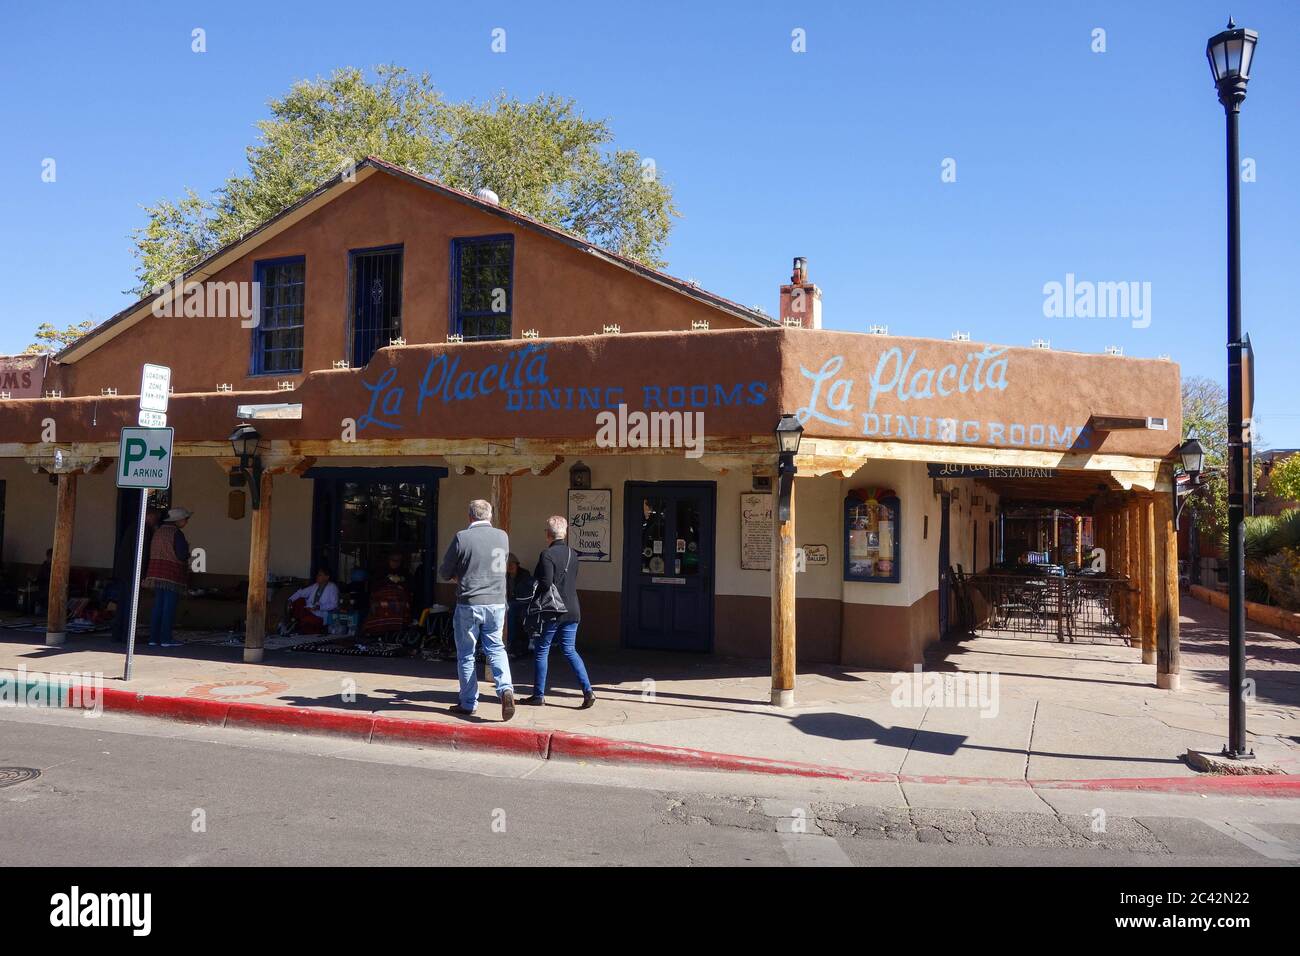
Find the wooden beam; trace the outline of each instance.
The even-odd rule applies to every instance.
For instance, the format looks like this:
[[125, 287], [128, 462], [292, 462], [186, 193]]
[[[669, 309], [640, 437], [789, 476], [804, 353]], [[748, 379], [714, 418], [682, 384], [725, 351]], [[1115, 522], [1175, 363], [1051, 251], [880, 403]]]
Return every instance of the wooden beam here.
[[64, 643], [66, 636], [66, 619], [77, 492], [77, 473], [58, 474], [57, 482], [55, 522], [47, 610], [47, 629], [45, 642], [46, 646], [58, 646]]
[[499, 528], [509, 534], [511, 525], [512, 491], [512, 485], [513, 479], [511, 475], [494, 475], [490, 475], [491, 497], [490, 501], [493, 512], [493, 523]]
[[796, 643], [795, 496], [796, 479], [792, 484], [790, 498], [790, 519], [783, 523], [776, 519], [776, 510], [774, 506], [774, 532], [771, 562], [771, 704], [787, 708], [794, 705], [796, 669]]
[[245, 626], [244, 663], [259, 663], [263, 660], [267, 618], [267, 583], [272, 510], [273, 475], [268, 472], [262, 474], [260, 482], [260, 504], [258, 509], [252, 511], [250, 542], [248, 585]]

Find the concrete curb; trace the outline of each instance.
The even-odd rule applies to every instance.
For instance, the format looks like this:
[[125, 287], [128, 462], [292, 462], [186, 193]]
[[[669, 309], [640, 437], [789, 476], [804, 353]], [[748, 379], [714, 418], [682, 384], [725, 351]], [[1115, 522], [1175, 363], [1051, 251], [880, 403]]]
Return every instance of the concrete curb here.
[[[522, 755], [533, 758], [680, 768], [693, 770], [736, 772], [872, 783], [998, 787], [1038, 790], [1125, 791], [1300, 798], [1300, 775], [1204, 775], [1192, 777], [1051, 780], [899, 774], [697, 750], [686, 748], [612, 739], [568, 732], [469, 724], [309, 708], [145, 694], [105, 687], [98, 696], [104, 710], [205, 725], [340, 736], [366, 743], [402, 744], [459, 751]], [[69, 707], [74, 690], [69, 688]]]

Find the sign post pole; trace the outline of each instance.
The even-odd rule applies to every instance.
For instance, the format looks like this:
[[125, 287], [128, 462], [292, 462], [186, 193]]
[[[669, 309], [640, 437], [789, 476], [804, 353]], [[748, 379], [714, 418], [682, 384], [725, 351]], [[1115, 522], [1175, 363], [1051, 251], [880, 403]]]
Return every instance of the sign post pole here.
[[127, 649], [123, 680], [130, 681], [132, 674], [140, 589], [143, 564], [143, 553], [149, 490], [143, 487], [140, 492], [138, 523], [134, 570], [131, 589], [131, 600], [127, 641]]
[[149, 490], [170, 487], [173, 436], [173, 430], [166, 427], [166, 412], [169, 400], [171, 369], [165, 366], [145, 364], [142, 371], [139, 407], [139, 427], [123, 428], [120, 437], [116, 484], [120, 488], [138, 488], [140, 493], [134, 568], [131, 584], [131, 600], [123, 681], [129, 681], [132, 675], [139, 603], [139, 595], [144, 567], [144, 544]]

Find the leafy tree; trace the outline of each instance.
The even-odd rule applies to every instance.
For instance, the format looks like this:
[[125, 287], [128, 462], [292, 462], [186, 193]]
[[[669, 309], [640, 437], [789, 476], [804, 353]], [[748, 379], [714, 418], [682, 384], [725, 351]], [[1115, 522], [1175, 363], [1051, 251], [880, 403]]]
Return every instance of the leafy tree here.
[[1201, 536], [1213, 541], [1226, 540], [1227, 518], [1227, 487], [1226, 472], [1228, 460], [1227, 421], [1227, 391], [1224, 385], [1208, 377], [1192, 376], [1182, 380], [1182, 405], [1184, 436], [1195, 434], [1205, 449], [1205, 461], [1201, 488], [1193, 493], [1186, 506]]
[[70, 325], [63, 329], [59, 329], [49, 323], [41, 323], [34, 334], [35, 341], [25, 349], [22, 354], [29, 355], [51, 354], [57, 352], [81, 338], [93, 328], [95, 323], [89, 319], [80, 323]]
[[[1182, 399], [1184, 436], [1195, 434], [1205, 449], [1205, 459], [1202, 486], [1192, 494], [1187, 503], [1185, 514], [1190, 513], [1200, 536], [1217, 543], [1222, 550], [1227, 548], [1228, 462], [1228, 416], [1226, 387], [1212, 378], [1193, 376], [1182, 380]], [[1253, 474], [1257, 485], [1261, 474], [1260, 462], [1256, 457], [1253, 461]], [[1256, 449], [1263, 445], [1257, 429], [1254, 434]]]
[[613, 137], [607, 121], [585, 119], [571, 99], [545, 94], [526, 102], [500, 94], [485, 102], [447, 102], [425, 74], [415, 75], [399, 66], [377, 66], [371, 79], [357, 67], [337, 69], [330, 77], [295, 83], [284, 97], [269, 102], [271, 118], [258, 122], [259, 140], [247, 148], [248, 173], [233, 175], [208, 198], [189, 190], [181, 200], [162, 200], [146, 209], [148, 224], [135, 232], [140, 294], [176, 277], [221, 246], [238, 239], [333, 176], [369, 154], [467, 191], [490, 187], [508, 208], [584, 236], [592, 243], [656, 267], [676, 213], [671, 191], [635, 151], [609, 148]]
[[1274, 463], [1268, 478], [1270, 491], [1277, 497], [1286, 501], [1300, 501], [1300, 452], [1288, 456]]

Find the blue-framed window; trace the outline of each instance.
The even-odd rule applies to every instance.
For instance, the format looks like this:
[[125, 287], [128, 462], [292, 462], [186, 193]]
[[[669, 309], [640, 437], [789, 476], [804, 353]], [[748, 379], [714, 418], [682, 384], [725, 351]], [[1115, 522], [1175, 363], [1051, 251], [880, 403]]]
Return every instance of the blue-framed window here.
[[305, 310], [305, 256], [256, 261], [254, 269], [254, 279], [259, 284], [260, 307], [259, 323], [252, 331], [251, 374], [293, 373], [302, 371]]
[[351, 363], [353, 367], [364, 367], [376, 351], [389, 345], [391, 340], [401, 336], [403, 249], [401, 245], [370, 249], [352, 250], [350, 254], [349, 285], [352, 348]]
[[901, 565], [900, 544], [901, 507], [899, 498], [891, 493], [877, 498], [869, 494], [854, 492], [846, 496], [844, 515], [844, 581], [880, 582], [899, 582]]
[[466, 341], [507, 339], [512, 336], [514, 236], [508, 234], [454, 239], [452, 243], [451, 308], [451, 332], [463, 335]]

